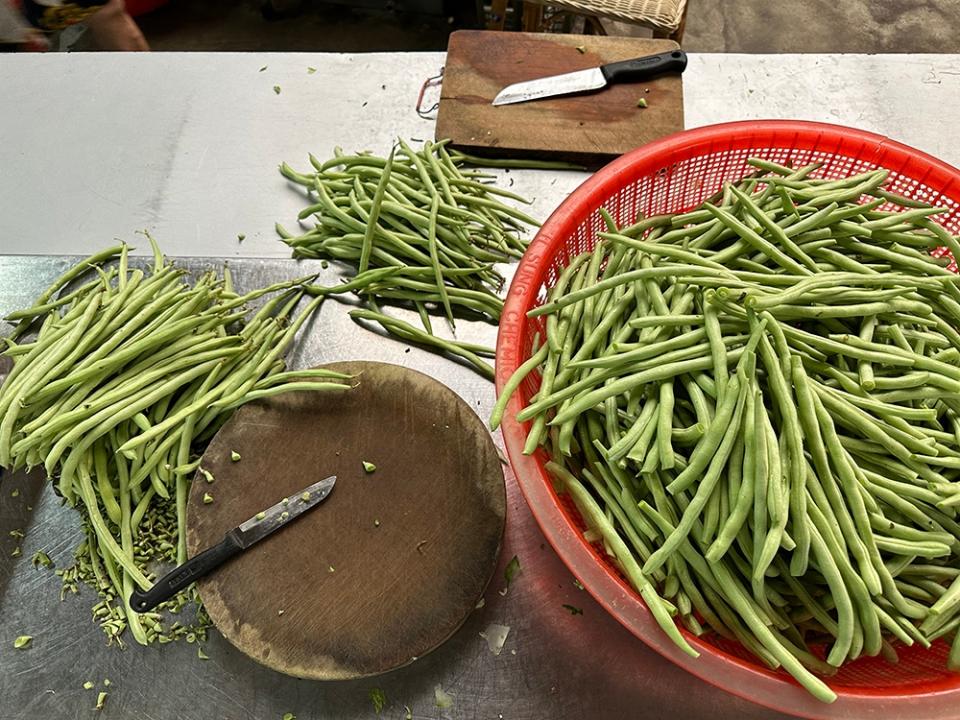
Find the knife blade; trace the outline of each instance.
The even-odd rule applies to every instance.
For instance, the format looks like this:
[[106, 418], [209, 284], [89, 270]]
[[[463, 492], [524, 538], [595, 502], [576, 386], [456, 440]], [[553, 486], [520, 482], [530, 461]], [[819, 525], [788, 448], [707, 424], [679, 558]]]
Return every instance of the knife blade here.
[[269, 508], [255, 515], [228, 532], [220, 543], [198, 554], [173, 570], [155, 583], [148, 591], [135, 590], [130, 597], [130, 607], [138, 612], [146, 612], [172, 597], [191, 583], [208, 574], [239, 553], [244, 551], [315, 507], [328, 497], [336, 482], [336, 476], [331, 476], [310, 485], [294, 496], [284, 498]]
[[524, 102], [562, 95], [598, 90], [615, 83], [639, 82], [667, 73], [682, 73], [687, 64], [687, 56], [682, 50], [676, 50], [608, 64], [593, 68], [512, 84], [502, 89], [491, 103], [496, 106]]

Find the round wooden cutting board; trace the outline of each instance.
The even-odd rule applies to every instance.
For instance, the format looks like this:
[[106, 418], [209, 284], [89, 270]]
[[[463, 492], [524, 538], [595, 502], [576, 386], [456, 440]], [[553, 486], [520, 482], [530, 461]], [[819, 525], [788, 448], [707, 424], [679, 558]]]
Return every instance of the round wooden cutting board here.
[[[189, 502], [187, 540], [190, 557], [219, 542], [227, 531], [276, 502], [331, 474], [339, 476], [331, 495], [317, 507], [243, 553], [198, 583], [200, 594], [213, 623], [230, 642], [252, 658], [282, 673], [309, 679], [345, 679], [372, 675], [400, 667], [436, 648], [461, 626], [483, 593], [496, 565], [505, 523], [505, 485], [500, 461], [489, 433], [475, 413], [453, 391], [425, 375], [399, 366], [370, 362], [344, 362], [325, 367], [357, 375], [358, 387], [345, 393], [292, 393], [242, 407], [216, 436], [204, 456], [202, 467], [216, 478], [209, 484], [199, 474], [193, 483]], [[367, 473], [362, 461], [374, 463], [377, 470]], [[231, 460], [233, 450], [242, 456], [236, 463]], [[204, 504], [204, 492], [214, 500]]]

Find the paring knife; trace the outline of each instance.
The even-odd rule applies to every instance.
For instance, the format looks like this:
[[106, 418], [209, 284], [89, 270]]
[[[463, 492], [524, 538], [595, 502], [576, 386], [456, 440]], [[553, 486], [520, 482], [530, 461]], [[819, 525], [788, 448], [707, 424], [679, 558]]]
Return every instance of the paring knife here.
[[556, 96], [601, 89], [613, 83], [639, 82], [662, 74], [674, 72], [682, 73], [687, 64], [687, 56], [682, 50], [675, 50], [624, 61], [612, 63], [589, 69], [567, 73], [509, 85], [502, 90], [491, 103], [496, 106], [524, 102]]
[[286, 498], [264, 511], [247, 520], [228, 532], [220, 543], [198, 554], [160, 579], [149, 591], [143, 592], [136, 590], [131, 594], [130, 607], [137, 612], [146, 612], [172, 597], [191, 583], [214, 570], [233, 557], [315, 507], [330, 494], [336, 481], [336, 476], [330, 476], [309, 486], [296, 495]]

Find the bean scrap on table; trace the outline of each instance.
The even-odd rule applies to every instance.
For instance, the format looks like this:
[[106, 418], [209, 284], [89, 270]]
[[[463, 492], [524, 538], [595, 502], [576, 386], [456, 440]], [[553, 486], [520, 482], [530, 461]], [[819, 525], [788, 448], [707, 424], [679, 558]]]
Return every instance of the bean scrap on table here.
[[453, 696], [444, 690], [440, 684], [437, 684], [434, 689], [436, 707], [440, 709], [448, 709], [452, 707], [454, 703], [453, 700]]
[[517, 574], [521, 572], [520, 562], [518, 556], [514, 555], [506, 565], [504, 573], [505, 587], [498, 591], [501, 596], [506, 596], [510, 586]]
[[373, 706], [376, 714], [380, 715], [387, 703], [387, 699], [383, 690], [379, 688], [372, 688], [368, 694]]
[[505, 567], [504, 575], [507, 587], [511, 584], [516, 576], [521, 570], [520, 562], [517, 555], [514, 555]]

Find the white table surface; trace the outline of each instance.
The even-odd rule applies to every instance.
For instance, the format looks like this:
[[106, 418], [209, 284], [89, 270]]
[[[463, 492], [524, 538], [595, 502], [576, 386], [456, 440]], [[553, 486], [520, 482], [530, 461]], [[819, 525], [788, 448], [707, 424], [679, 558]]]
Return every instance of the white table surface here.
[[[413, 110], [421, 83], [443, 66], [444, 53], [284, 54], [16, 54], [0, 55], [0, 254], [76, 254], [97, 250], [116, 237], [136, 242], [135, 230], [150, 229], [169, 255], [287, 257], [289, 252], [272, 231], [275, 220], [292, 224], [302, 200], [275, 170], [280, 160], [305, 168], [309, 151], [326, 158], [335, 145], [386, 153], [393, 138], [432, 138], [435, 123], [419, 118]], [[692, 55], [684, 79], [686, 126], [690, 128], [723, 121], [757, 118], [799, 118], [844, 124], [884, 134], [960, 166], [955, 120], [960, 114], [960, 55], [733, 55]], [[585, 176], [575, 173], [515, 172], [515, 190], [535, 199], [531, 214], [544, 219]]]

